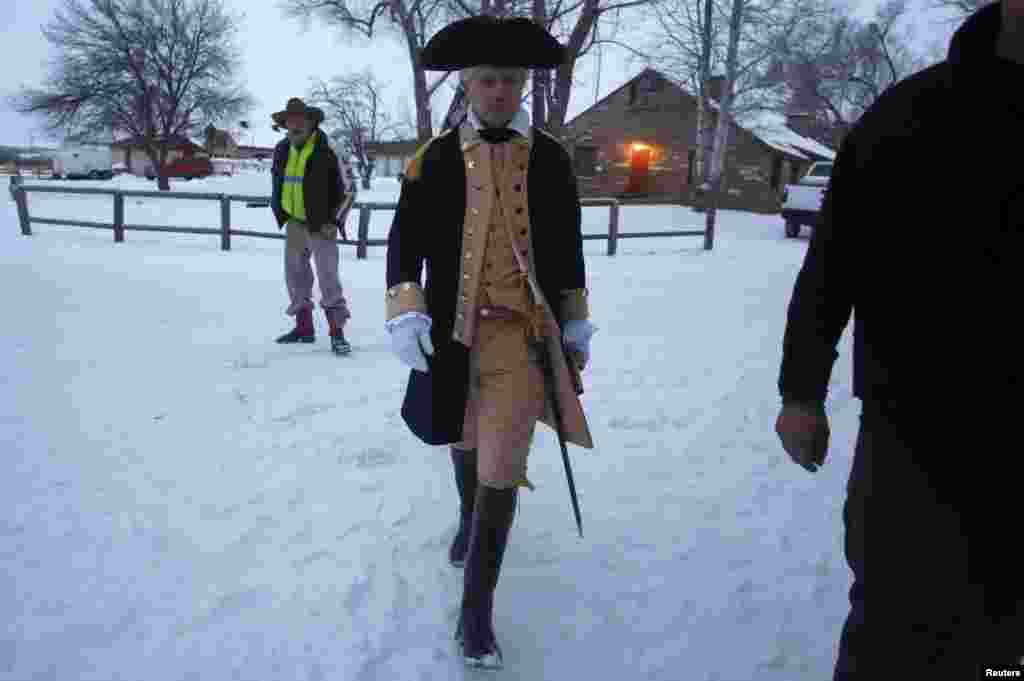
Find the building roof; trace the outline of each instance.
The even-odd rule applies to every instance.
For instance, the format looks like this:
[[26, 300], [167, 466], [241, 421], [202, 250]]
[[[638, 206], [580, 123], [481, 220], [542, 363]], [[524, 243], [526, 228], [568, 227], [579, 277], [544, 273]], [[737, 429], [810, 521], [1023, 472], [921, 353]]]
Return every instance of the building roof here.
[[779, 114], [769, 112], [765, 112], [744, 123], [743, 127], [769, 146], [776, 149], [803, 159], [813, 160], [817, 157], [834, 160], [836, 152], [832, 149], [811, 138], [803, 136], [794, 131], [786, 125], [785, 117]]
[[[183, 136], [176, 135], [170, 137], [167, 141], [171, 147], [180, 148], [192, 148], [196, 150], [203, 150], [201, 145]], [[141, 136], [135, 136], [113, 142], [111, 146], [116, 147], [136, 147], [145, 145], [145, 139]]]
[[[833, 160], [836, 154], [834, 150], [810, 138], [802, 136], [788, 127], [784, 116], [769, 111], [736, 122], [737, 127], [747, 131], [757, 139], [771, 148], [802, 160], [813, 160], [813, 156]], [[646, 68], [638, 74], [594, 104], [567, 121], [566, 126], [571, 126], [578, 119], [594, 109], [638, 79], [652, 72], [688, 97], [697, 98], [681, 86], [655, 69]], [[710, 104], [717, 111], [720, 107], [718, 102], [711, 98]]]

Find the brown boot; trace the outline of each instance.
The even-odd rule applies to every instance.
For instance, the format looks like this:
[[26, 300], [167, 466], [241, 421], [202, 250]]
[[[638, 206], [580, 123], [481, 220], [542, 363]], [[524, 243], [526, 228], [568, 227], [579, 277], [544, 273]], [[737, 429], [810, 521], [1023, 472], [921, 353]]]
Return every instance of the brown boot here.
[[342, 326], [335, 321], [335, 317], [330, 310], [325, 309], [324, 312], [330, 329], [331, 349], [335, 354], [340, 356], [349, 354], [351, 351], [351, 346], [345, 338], [343, 333]]
[[277, 338], [276, 343], [313, 343], [315, 340], [315, 331], [313, 325], [312, 309], [306, 308], [296, 313], [296, 324], [293, 330]]

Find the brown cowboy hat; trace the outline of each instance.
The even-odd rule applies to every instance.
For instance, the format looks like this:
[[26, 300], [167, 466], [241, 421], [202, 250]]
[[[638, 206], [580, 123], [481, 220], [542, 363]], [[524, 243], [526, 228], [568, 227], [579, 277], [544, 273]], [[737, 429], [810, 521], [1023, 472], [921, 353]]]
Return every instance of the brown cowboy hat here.
[[285, 127], [288, 114], [302, 114], [313, 121], [314, 125], [318, 125], [324, 121], [324, 113], [322, 109], [306, 105], [302, 99], [298, 98], [291, 98], [288, 101], [284, 110], [272, 114], [272, 119], [276, 126], [281, 127]]

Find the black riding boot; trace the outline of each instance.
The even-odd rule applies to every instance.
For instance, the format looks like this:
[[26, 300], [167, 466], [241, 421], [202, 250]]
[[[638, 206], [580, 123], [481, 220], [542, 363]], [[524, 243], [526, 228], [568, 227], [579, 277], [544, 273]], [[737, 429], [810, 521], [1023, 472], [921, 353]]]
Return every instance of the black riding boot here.
[[477, 484], [477, 450], [463, 450], [452, 447], [451, 454], [455, 476], [455, 480], [460, 499], [459, 526], [450, 548], [449, 558], [452, 565], [459, 568], [464, 567], [469, 542]]
[[465, 664], [470, 667], [486, 669], [500, 669], [502, 665], [502, 654], [495, 635], [492, 622], [493, 598], [508, 537], [514, 519], [518, 488], [497, 489], [481, 485], [477, 489], [469, 547], [465, 567], [463, 600], [455, 638], [461, 643]]

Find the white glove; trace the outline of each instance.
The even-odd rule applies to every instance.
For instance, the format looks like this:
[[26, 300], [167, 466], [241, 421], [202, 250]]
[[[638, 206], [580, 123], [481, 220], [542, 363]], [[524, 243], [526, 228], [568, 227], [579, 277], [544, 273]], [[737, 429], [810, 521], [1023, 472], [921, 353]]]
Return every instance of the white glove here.
[[567, 322], [563, 326], [563, 341], [568, 348], [580, 355], [584, 365], [589, 364], [590, 354], [590, 341], [593, 335], [596, 331], [597, 327], [587, 320], [572, 320]]
[[415, 370], [428, 373], [427, 356], [433, 356], [434, 350], [430, 336], [432, 320], [429, 316], [418, 312], [409, 312], [399, 315], [386, 323], [386, 328], [389, 333], [393, 352], [406, 365]]

